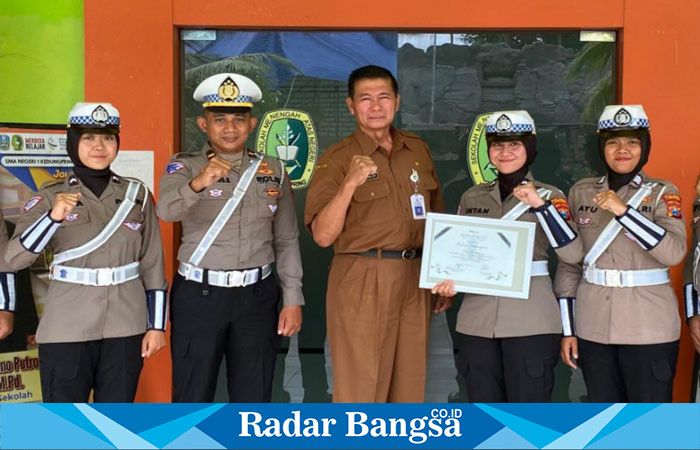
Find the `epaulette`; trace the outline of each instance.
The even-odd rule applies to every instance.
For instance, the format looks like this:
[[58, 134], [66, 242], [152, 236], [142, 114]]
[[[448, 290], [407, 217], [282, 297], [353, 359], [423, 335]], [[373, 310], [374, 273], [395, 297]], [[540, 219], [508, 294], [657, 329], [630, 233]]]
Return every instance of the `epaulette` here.
[[178, 159], [189, 158], [198, 156], [202, 155], [200, 151], [198, 151], [194, 153], [190, 153], [182, 152], [173, 154], [170, 159], [173, 160]]
[[48, 181], [42, 184], [39, 188], [40, 189], [49, 189], [56, 186], [63, 185], [65, 182], [65, 180], [57, 180], [53, 181]]

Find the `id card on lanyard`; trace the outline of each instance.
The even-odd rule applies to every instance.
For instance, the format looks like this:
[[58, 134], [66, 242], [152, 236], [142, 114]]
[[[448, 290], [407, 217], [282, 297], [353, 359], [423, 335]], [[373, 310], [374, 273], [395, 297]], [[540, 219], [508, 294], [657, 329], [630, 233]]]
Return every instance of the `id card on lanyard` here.
[[409, 178], [412, 183], [414, 191], [414, 194], [410, 196], [411, 210], [412, 210], [413, 218], [417, 220], [422, 220], [426, 219], [427, 215], [424, 196], [418, 193], [418, 186], [420, 179], [418, 173], [415, 169], [412, 169], [412, 172]]

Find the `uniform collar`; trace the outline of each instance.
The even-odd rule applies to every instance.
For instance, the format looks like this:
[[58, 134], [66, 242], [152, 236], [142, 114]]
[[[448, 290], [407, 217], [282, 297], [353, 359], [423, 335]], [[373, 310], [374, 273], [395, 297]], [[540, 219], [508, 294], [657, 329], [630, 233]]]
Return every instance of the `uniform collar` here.
[[[647, 181], [648, 177], [646, 175], [643, 171], [639, 171], [632, 179], [627, 185], [633, 187], [638, 188]], [[607, 180], [607, 175], [604, 175], [597, 180], [596, 185], [602, 190], [608, 190], [609, 186]]]
[[[362, 154], [366, 156], [370, 155], [381, 147], [369, 136], [357, 126], [353, 135], [359, 144]], [[390, 126], [390, 132], [392, 139], [392, 151], [405, 147], [409, 148], [413, 148], [412, 144], [409, 140], [405, 139], [403, 135], [399, 130], [392, 126]]]
[[[489, 191], [491, 196], [499, 203], [501, 202], [498, 179], [486, 184], [486, 189]], [[534, 178], [531, 172], [529, 169], [524, 179], [524, 180], [533, 182], [535, 185], [535, 189], [539, 188], [539, 184]], [[513, 195], [510, 194], [503, 203], [505, 204]]]
[[111, 173], [109, 182], [99, 198], [81, 182], [79, 178], [71, 171], [65, 181], [65, 185], [76, 190], [81, 192], [81, 194], [90, 196], [99, 201], [101, 201], [111, 196], [114, 192], [115, 186], [120, 186], [124, 184], [124, 179], [115, 173]]

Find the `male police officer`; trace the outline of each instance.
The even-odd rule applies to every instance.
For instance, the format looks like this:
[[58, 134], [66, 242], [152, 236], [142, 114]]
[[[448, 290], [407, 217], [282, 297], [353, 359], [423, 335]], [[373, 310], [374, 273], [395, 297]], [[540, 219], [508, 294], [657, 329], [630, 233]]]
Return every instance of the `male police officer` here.
[[[358, 126], [352, 135], [327, 149], [321, 158], [307, 197], [305, 224], [311, 228], [315, 242], [325, 248], [333, 243], [335, 254], [329, 274], [327, 297], [327, 323], [333, 364], [334, 402], [422, 402], [424, 397], [428, 333], [431, 307], [430, 292], [419, 288], [420, 259], [426, 212], [443, 210], [442, 197], [430, 152], [425, 142], [413, 134], [396, 129], [391, 125], [400, 102], [396, 80], [390, 72], [378, 66], [367, 66], [355, 70], [350, 76], [346, 103]], [[451, 300], [442, 300], [435, 310], [442, 311], [451, 305]]]
[[[245, 143], [258, 122], [250, 115], [253, 104], [261, 99], [260, 88], [251, 80], [238, 74], [222, 73], [207, 78], [195, 90], [194, 99], [203, 103], [204, 113], [196, 122], [209, 139], [201, 152], [193, 155], [174, 155], [161, 179], [157, 214], [164, 220], [182, 222], [182, 242], [178, 253], [179, 267], [172, 289], [171, 306], [174, 402], [212, 402], [222, 356], [226, 355], [229, 401], [234, 402], [270, 402], [271, 388], [280, 335], [291, 336], [301, 328], [302, 269], [298, 244], [298, 230], [291, 189], [283, 164], [278, 160], [246, 150]], [[271, 264], [276, 261], [282, 288], [283, 307], [278, 319], [279, 288], [272, 273]]]

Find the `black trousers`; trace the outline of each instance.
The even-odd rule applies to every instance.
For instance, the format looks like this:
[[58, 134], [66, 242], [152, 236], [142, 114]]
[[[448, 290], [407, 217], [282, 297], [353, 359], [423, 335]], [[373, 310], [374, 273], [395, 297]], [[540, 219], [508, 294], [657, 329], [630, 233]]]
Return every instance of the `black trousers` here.
[[579, 362], [582, 369], [590, 403], [625, 403], [629, 402], [662, 403], [672, 401], [673, 379], [675, 374], [679, 342], [645, 345], [609, 345], [578, 339], [579, 351]]
[[136, 335], [131, 337], [112, 338], [83, 342], [57, 343], [39, 344], [40, 373], [43, 401], [49, 403], [83, 403], [88, 402], [90, 391], [94, 390], [93, 402], [120, 403], [134, 402], [143, 360], [141, 356], [141, 346], [143, 335]]
[[559, 355], [560, 334], [547, 334], [521, 337], [503, 338], [485, 338], [457, 333], [457, 344], [459, 351], [457, 358], [457, 368], [460, 374], [464, 378], [470, 402], [479, 403], [528, 402], [550, 403], [554, 382], [554, 368], [557, 363]]
[[173, 402], [213, 402], [218, 374], [223, 356], [226, 356], [227, 382], [229, 402], [270, 402], [275, 363], [281, 338], [277, 333], [278, 311], [280, 291], [273, 275], [252, 285], [238, 288], [208, 287], [208, 295], [203, 295], [204, 284], [186, 280], [178, 274], [174, 280], [171, 297], [171, 346], [173, 369]]

